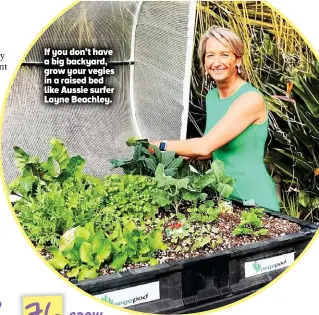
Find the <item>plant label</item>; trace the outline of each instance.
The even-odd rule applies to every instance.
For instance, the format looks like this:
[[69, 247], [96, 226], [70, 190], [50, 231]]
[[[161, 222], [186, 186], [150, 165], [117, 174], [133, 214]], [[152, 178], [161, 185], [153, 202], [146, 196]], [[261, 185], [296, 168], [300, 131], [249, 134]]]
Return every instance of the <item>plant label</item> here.
[[159, 281], [150, 283], [119, 290], [109, 292], [97, 295], [94, 296], [104, 301], [111, 304], [122, 307], [126, 307], [139, 304], [148, 302], [160, 299], [160, 290]]
[[290, 266], [294, 261], [294, 252], [290, 252], [292, 253], [289, 253], [265, 259], [258, 260], [247, 262], [245, 264], [245, 278], [257, 275], [263, 273], [268, 272], [282, 268]]

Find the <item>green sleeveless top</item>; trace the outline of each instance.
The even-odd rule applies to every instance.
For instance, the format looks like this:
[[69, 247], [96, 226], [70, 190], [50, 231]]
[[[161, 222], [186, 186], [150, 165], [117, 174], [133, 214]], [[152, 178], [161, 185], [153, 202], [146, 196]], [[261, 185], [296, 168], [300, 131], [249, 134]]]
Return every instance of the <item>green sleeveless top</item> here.
[[[266, 120], [263, 124], [252, 124], [244, 130], [241, 134], [219, 149], [213, 152], [213, 158], [221, 160], [224, 164], [226, 173], [235, 179], [235, 187], [230, 197], [232, 199], [253, 203], [261, 207], [264, 207], [272, 210], [279, 211], [279, 203], [275, 188], [275, 184], [268, 173], [264, 163], [264, 154], [265, 144], [268, 132], [268, 116]], [[210, 90], [206, 97], [206, 127], [205, 134], [209, 132], [218, 122], [224, 116], [231, 105], [238, 97], [247, 92], [254, 91], [261, 93], [249, 83], [245, 82], [233, 95], [225, 99], [220, 99], [217, 88]]]

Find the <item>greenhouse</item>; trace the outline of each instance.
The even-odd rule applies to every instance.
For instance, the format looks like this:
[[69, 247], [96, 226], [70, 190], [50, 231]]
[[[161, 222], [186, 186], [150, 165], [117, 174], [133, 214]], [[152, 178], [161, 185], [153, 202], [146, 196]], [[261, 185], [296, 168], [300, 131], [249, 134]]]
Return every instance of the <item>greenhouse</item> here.
[[[84, 291], [107, 303], [137, 311], [151, 313], [193, 313], [218, 308], [250, 295], [268, 284], [294, 263], [316, 233], [319, 220], [319, 128], [319, 65], [316, 57], [302, 37], [278, 12], [259, 1], [85, 1], [78, 3], [60, 16], [43, 33], [28, 52], [14, 80], [5, 109], [3, 124], [2, 153], [4, 175], [15, 214], [35, 248], [60, 276]], [[263, 163], [272, 181], [281, 211], [260, 204], [253, 199], [233, 197], [235, 191], [244, 196], [245, 192], [231, 173], [229, 165], [215, 157], [204, 160], [176, 153], [184, 142], [171, 151], [166, 149], [167, 144], [174, 146], [174, 140], [204, 139], [209, 121], [208, 102], [211, 91], [220, 91], [219, 78], [223, 69], [204, 75], [201, 66], [200, 48], [202, 35], [212, 26], [229, 29], [241, 38], [245, 52], [242, 58], [242, 69], [249, 84], [262, 93], [267, 109], [267, 138]], [[242, 160], [242, 169], [250, 163]], [[156, 140], [165, 140], [156, 146]]]

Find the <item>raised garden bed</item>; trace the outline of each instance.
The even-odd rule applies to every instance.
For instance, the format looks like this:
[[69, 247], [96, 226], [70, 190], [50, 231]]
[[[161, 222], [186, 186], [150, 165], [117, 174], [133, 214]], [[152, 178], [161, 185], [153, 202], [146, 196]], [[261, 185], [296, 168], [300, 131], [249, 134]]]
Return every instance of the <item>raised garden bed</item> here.
[[155, 147], [150, 148], [147, 140], [130, 140], [127, 144], [135, 146], [132, 160], [112, 160], [113, 166], [123, 168], [125, 175], [107, 175], [104, 180], [82, 173], [85, 162], [80, 156], [69, 157], [63, 143], [57, 139], [52, 139], [50, 156], [46, 162], [40, 162], [38, 157], [31, 157], [20, 148], [15, 148], [16, 163], [22, 174], [8, 186], [11, 193], [21, 195], [21, 200], [15, 200], [14, 208], [21, 223], [35, 246], [54, 268], [83, 290], [109, 303], [148, 313], [191, 312], [208, 309], [227, 304], [250, 294], [271, 281], [297, 258], [316, 232], [318, 226], [268, 210], [245, 206], [228, 200], [234, 185], [234, 180], [226, 174], [220, 160], [212, 162], [209, 169], [199, 171], [172, 152], [161, 152]]
[[[138, 311], [150, 313], [188, 313], [207, 310], [226, 305], [253, 293], [273, 280], [295, 261], [307, 245], [317, 231], [318, 226], [269, 210], [264, 210], [270, 217], [285, 220], [297, 224], [301, 228], [298, 232], [224, 250], [186, 259], [171, 261], [158, 265], [128, 270], [124, 272], [102, 276], [96, 279], [72, 282], [81, 289], [110, 303]], [[127, 288], [132, 288], [132, 295], [125, 298], [121, 290]], [[146, 284], [154, 284], [144, 290], [139, 287]], [[146, 302], [137, 299], [142, 296], [148, 298]], [[137, 297], [136, 292], [143, 292]], [[123, 302], [132, 299], [131, 303]]]

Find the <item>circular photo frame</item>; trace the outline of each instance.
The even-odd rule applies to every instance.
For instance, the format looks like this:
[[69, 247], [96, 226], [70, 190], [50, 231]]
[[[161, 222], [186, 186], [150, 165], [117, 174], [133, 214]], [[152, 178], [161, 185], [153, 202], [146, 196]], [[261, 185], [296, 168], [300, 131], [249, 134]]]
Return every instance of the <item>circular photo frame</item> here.
[[8, 92], [2, 126], [2, 170], [12, 209], [20, 228], [40, 257], [62, 278], [80, 291], [115, 308], [147, 313], [193, 313], [212, 310], [241, 301], [267, 287], [290, 269], [301, 256], [318, 229], [319, 199], [319, 169], [317, 153], [319, 149], [319, 63], [312, 49], [295, 27], [269, 4], [262, 1], [136, 2], [84, 1], [75, 4], [48, 27], [27, 53]]

